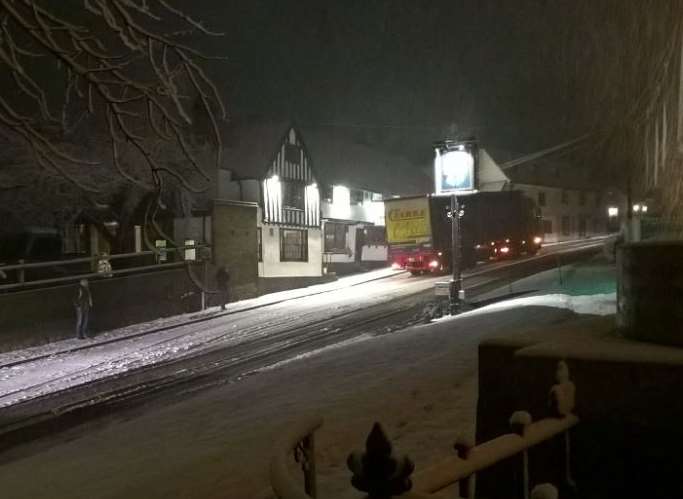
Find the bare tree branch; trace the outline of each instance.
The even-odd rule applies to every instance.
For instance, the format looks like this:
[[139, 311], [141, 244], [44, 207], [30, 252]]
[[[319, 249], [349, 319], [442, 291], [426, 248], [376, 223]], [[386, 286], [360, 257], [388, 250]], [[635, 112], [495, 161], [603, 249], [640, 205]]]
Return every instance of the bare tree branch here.
[[[185, 11], [164, 0], [82, 0], [80, 9], [61, 9], [37, 0], [0, 0], [0, 64], [11, 78], [18, 99], [0, 95], [0, 125], [23, 140], [42, 168], [60, 175], [84, 192], [97, 194], [101, 191], [88, 180], [90, 166], [106, 167], [123, 181], [162, 195], [163, 175], [175, 180], [173, 184], [194, 192], [200, 192], [208, 187], [210, 179], [197, 155], [195, 112], [208, 116], [215, 165], [221, 162], [221, 140], [217, 122], [227, 116], [219, 92], [201, 65], [203, 61], [216, 60], [174, 36], [182, 28], [204, 35], [219, 36]], [[96, 129], [88, 130], [93, 136], [109, 138], [98, 141], [108, 145], [109, 155], [97, 148], [97, 162], [85, 158], [89, 153], [68, 152], [60, 145], [61, 137], [73, 131], [86, 115], [93, 116]], [[128, 164], [145, 165], [147, 174], [122, 163], [125, 156]], [[189, 105], [195, 100], [202, 104], [196, 108]], [[71, 115], [81, 116], [69, 123]]]

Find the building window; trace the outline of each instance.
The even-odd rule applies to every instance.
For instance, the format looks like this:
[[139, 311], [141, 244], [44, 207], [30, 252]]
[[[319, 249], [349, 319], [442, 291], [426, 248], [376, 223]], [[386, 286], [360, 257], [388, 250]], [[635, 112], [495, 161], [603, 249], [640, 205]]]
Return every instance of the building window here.
[[386, 232], [385, 227], [381, 226], [369, 226], [364, 229], [364, 240], [366, 246], [386, 246]]
[[561, 200], [562, 204], [568, 204], [569, 202], [569, 194], [567, 190], [563, 189], [561, 193]]
[[566, 236], [568, 236], [571, 234], [571, 230], [570, 217], [568, 216], [562, 216], [561, 223], [562, 234]]
[[320, 193], [321, 199], [328, 202], [332, 202], [333, 200], [333, 190], [332, 186], [328, 185], [322, 185]]
[[538, 205], [541, 206], [546, 206], [546, 197], [545, 192], [538, 192]]
[[325, 223], [325, 252], [330, 252], [337, 253], [346, 251], [347, 244], [346, 242], [348, 230], [348, 226], [346, 224], [334, 223]]
[[542, 222], [543, 233], [546, 234], [552, 234], [553, 230], [552, 225], [552, 220], [547, 220], [545, 218]]
[[294, 164], [299, 164], [301, 160], [301, 149], [297, 145], [291, 144], [286, 144], [285, 149], [285, 161]]
[[350, 200], [351, 204], [362, 204], [364, 199], [363, 195], [363, 191], [361, 190], [352, 189], [350, 195]]
[[261, 262], [263, 261], [263, 253], [262, 232], [262, 228], [258, 226], [257, 231], [257, 243], [258, 261]]
[[579, 205], [581, 206], [585, 206], [586, 202], [586, 195], [585, 191], [580, 191], [579, 194]]
[[286, 262], [291, 261], [305, 262], [308, 261], [308, 230], [284, 229], [284, 228], [280, 230], [280, 261]]
[[305, 207], [305, 185], [299, 182], [285, 181], [283, 184], [283, 208], [291, 208], [303, 210]]
[[383, 201], [383, 196], [381, 193], [377, 193], [373, 192], [372, 195], [371, 199], [374, 203], [375, 202]]

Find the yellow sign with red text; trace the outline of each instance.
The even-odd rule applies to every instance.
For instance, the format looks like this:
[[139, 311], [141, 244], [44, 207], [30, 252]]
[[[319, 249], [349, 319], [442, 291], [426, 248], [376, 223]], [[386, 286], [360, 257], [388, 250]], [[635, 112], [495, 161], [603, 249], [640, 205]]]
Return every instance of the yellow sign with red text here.
[[397, 199], [385, 200], [387, 241], [390, 244], [406, 244], [428, 242], [431, 238], [431, 230], [429, 204], [429, 200], [427, 197], [419, 198]]

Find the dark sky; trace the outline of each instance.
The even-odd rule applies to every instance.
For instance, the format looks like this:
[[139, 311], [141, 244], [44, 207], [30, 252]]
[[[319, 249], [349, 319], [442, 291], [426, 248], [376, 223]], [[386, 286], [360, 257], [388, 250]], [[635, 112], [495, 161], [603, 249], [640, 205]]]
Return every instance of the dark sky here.
[[568, 0], [458, 0], [403, 1], [399, 0], [295, 0], [196, 0], [192, 9], [214, 28], [225, 31], [225, 37], [210, 41], [212, 50], [230, 58], [223, 68], [212, 68], [212, 74], [221, 82], [232, 115], [255, 114], [292, 118], [303, 124], [361, 125], [356, 132], [387, 143], [402, 144], [419, 156], [423, 146], [427, 157], [431, 156], [431, 141], [441, 138], [449, 124], [464, 132], [472, 131], [489, 146], [527, 152], [569, 139], [578, 129], [571, 119], [572, 84], [565, 75], [562, 44], [573, 2]]

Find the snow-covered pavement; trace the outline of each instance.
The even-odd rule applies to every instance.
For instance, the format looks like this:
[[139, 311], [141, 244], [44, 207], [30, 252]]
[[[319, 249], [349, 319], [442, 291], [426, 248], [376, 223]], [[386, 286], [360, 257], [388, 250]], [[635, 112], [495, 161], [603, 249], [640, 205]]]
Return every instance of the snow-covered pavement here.
[[[384, 271], [363, 276], [364, 280], [357, 276], [324, 285], [265, 296], [231, 305], [229, 313], [223, 314], [214, 309], [203, 314], [193, 314], [190, 324], [176, 326], [184, 322], [178, 317], [137, 327], [114, 331], [85, 342], [90, 348], [82, 348], [84, 342], [69, 340], [0, 356], [0, 408], [47, 394], [171, 359], [179, 359], [205, 349], [218, 346], [229, 347], [267, 337], [277, 331], [294, 328], [335, 317], [342, 317], [350, 312], [385, 303], [430, 289], [435, 278], [413, 279], [408, 274]], [[23, 358], [38, 356], [36, 361], [21, 364]]]
[[181, 395], [145, 408], [145, 412], [134, 410], [83, 425], [6, 452], [0, 472], [4, 493], [13, 499], [108, 498], [143, 497], [151, 499], [171, 497], [196, 498], [250, 498], [264, 489], [268, 482], [268, 464], [273, 441], [288, 424], [313, 412], [321, 414], [326, 421], [316, 440], [320, 497], [334, 497], [349, 491], [349, 474], [344, 464], [349, 451], [361, 448], [373, 421], [380, 420], [400, 453], [408, 453], [420, 469], [424, 464], [452, 453], [451, 443], [459, 432], [472, 433], [476, 402], [476, 352], [479, 341], [493, 335], [519, 334], [536, 327], [552, 331], [549, 325], [565, 324], [577, 318], [573, 310], [587, 312], [580, 300], [535, 297], [535, 302], [512, 308], [502, 302], [472, 313], [386, 335], [364, 336], [333, 348], [326, 348], [246, 374], [239, 383], [229, 384], [196, 394]]
[[[228, 348], [266, 338], [279, 331], [306, 326], [335, 317], [342, 318], [351, 313], [377, 305], [382, 305], [432, 289], [435, 282], [445, 278], [437, 277], [414, 278], [405, 273], [386, 268], [372, 272], [346, 277], [330, 283], [271, 294], [231, 304], [227, 313], [222, 313], [216, 308], [203, 312], [169, 318], [104, 333], [91, 340], [66, 340], [51, 344], [8, 353], [0, 354], [0, 410], [24, 402], [134, 370], [170, 361], [183, 360], [211, 348]], [[508, 266], [514, 266], [519, 262], [498, 262], [488, 266], [486, 271], [479, 269], [469, 273], [474, 278], [485, 272]], [[556, 251], [563, 251], [577, 243], [557, 247]]]

